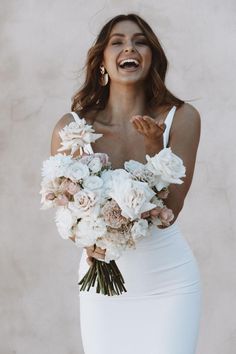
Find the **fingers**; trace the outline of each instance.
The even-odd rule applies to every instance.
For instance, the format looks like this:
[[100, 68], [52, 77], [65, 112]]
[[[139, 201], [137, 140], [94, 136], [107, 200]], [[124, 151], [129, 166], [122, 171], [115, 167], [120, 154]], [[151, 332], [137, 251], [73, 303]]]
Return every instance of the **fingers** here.
[[87, 252], [88, 258], [95, 258], [101, 260], [105, 259], [105, 257], [106, 249], [103, 249], [95, 245], [91, 245], [93, 246], [89, 246], [85, 247], [85, 248]]
[[88, 257], [86, 260], [89, 266], [91, 266], [93, 263], [93, 258], [92, 257]]
[[130, 121], [131, 121], [131, 122], [136, 130], [140, 132], [143, 130], [143, 127], [141, 122], [142, 116], [138, 115], [134, 116], [133, 116]]
[[157, 122], [152, 118], [151, 117], [144, 115], [145, 116], [138, 115], [136, 115], [132, 117], [130, 121], [133, 125], [133, 127], [140, 133], [149, 136], [155, 135], [159, 133], [163, 133], [165, 129], [166, 125], [165, 126], [164, 120], [159, 121], [161, 122]]

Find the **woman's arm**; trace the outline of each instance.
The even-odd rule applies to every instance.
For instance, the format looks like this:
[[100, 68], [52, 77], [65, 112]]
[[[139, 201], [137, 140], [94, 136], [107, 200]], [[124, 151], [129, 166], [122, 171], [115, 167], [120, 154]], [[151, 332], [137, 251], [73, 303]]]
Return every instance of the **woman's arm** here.
[[178, 215], [183, 207], [185, 198], [188, 192], [192, 182], [197, 154], [201, 131], [201, 119], [198, 111], [191, 105], [186, 103], [176, 111], [176, 116], [172, 124], [169, 142], [172, 152], [179, 156], [183, 161], [186, 168], [186, 177], [183, 178], [183, 183], [179, 185], [177, 184], [172, 184], [168, 187], [170, 192], [165, 202], [168, 208], [172, 209], [175, 216], [171, 223], [174, 223]]
[[[172, 152], [179, 156], [182, 160], [186, 168], [186, 177], [183, 178], [183, 183], [179, 185], [177, 184], [171, 184], [168, 188], [170, 192], [167, 199], [165, 199], [165, 205], [172, 210], [174, 214], [174, 218], [170, 224], [174, 223], [184, 204], [184, 200], [187, 194], [192, 182], [198, 146], [200, 138], [201, 122], [199, 113], [192, 105], [185, 103], [176, 111], [170, 131], [169, 142], [169, 147], [171, 147]], [[156, 138], [152, 138], [155, 136], [155, 128], [152, 122], [152, 118], [149, 117], [150, 121], [149, 126], [152, 126], [152, 130], [148, 128], [147, 123], [143, 117], [139, 116], [140, 121], [134, 125], [133, 118], [131, 121], [135, 129], [144, 136], [146, 149], [146, 153], [153, 155], [160, 152], [163, 147], [163, 136], [160, 137], [160, 129], [156, 126]]]
[[[54, 128], [52, 133], [51, 144], [51, 155], [54, 155], [58, 153], [58, 151], [57, 151], [61, 146], [61, 139], [59, 133], [59, 131], [63, 129], [63, 128], [74, 120], [72, 115], [68, 113], [63, 116], [62, 117], [57, 123]], [[68, 155], [70, 154], [70, 150], [66, 151], [62, 151], [64, 152]]]

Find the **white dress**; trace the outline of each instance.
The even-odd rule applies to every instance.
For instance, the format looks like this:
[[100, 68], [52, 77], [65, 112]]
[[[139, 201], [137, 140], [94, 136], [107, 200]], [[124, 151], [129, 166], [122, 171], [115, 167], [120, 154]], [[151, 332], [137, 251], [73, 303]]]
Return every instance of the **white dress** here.
[[[200, 272], [194, 254], [182, 234], [176, 220], [172, 225], [164, 229], [153, 226], [151, 236], [139, 241], [136, 250], [128, 249], [116, 263], [124, 278], [127, 291], [118, 296], [107, 296], [96, 293], [96, 287], [91, 287], [89, 291], [79, 291], [81, 335], [85, 354], [195, 354], [198, 337], [202, 303], [202, 292]], [[164, 135], [164, 147], [168, 145], [169, 132], [176, 108], [174, 105], [169, 112], [165, 121], [167, 126]], [[80, 281], [90, 267], [86, 261], [87, 254], [84, 248], [78, 271]], [[87, 146], [88, 152], [92, 152], [91, 145]]]

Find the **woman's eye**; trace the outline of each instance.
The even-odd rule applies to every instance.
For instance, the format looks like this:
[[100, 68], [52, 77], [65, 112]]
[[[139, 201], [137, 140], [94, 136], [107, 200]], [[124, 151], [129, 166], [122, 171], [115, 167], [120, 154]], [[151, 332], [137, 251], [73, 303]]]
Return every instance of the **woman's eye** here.
[[[136, 44], [141, 45], [147, 45], [149, 44], [145, 41], [137, 41]], [[116, 42], [112, 42], [111, 45], [118, 45], [123, 43], [120, 41], [114, 41]]]

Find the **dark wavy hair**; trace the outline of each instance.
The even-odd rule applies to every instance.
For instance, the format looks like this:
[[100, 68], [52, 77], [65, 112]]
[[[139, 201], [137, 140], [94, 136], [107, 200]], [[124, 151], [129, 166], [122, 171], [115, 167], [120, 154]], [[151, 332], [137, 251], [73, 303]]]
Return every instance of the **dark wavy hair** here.
[[167, 108], [174, 105], [180, 107], [184, 102], [172, 94], [165, 86], [165, 79], [168, 63], [165, 53], [156, 35], [146, 21], [136, 14], [130, 14], [126, 15], [122, 14], [113, 18], [104, 25], [97, 37], [93, 46], [89, 49], [85, 66], [86, 73], [85, 82], [79, 91], [73, 96], [71, 110], [76, 112], [81, 116], [90, 111], [95, 110], [103, 110], [106, 106], [108, 100], [110, 87], [109, 82], [106, 86], [102, 86], [99, 82], [100, 74], [100, 68], [103, 58], [103, 54], [109, 40], [110, 34], [115, 24], [121, 21], [128, 20], [132, 21], [138, 25], [143, 32], [152, 51], [152, 63], [145, 81], [145, 89], [147, 105], [152, 108], [159, 106], [167, 106]]

